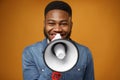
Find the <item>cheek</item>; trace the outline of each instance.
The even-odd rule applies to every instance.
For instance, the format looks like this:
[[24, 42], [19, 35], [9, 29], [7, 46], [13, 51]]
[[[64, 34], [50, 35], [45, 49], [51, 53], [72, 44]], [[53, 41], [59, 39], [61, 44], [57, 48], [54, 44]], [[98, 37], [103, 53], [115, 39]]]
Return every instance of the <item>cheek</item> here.
[[48, 32], [53, 29], [51, 28], [53, 27], [48, 26], [45, 26], [45, 31]]
[[70, 32], [71, 28], [70, 27], [66, 27], [62, 29], [64, 30], [64, 31], [68, 33]]

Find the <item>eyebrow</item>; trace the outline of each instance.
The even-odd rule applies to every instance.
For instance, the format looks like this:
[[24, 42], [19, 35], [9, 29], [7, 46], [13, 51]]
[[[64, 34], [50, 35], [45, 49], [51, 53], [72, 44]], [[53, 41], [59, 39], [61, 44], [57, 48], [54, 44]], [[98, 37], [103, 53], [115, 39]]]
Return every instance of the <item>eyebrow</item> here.
[[[60, 20], [60, 22], [68, 22], [68, 20]], [[46, 21], [55, 21], [57, 20], [49, 19]]]

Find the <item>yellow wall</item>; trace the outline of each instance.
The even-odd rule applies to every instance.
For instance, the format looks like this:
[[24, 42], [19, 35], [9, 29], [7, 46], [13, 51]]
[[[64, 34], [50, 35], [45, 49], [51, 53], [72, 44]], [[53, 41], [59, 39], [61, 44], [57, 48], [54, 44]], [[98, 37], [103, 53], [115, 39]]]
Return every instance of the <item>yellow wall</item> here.
[[[118, 0], [68, 0], [64, 0], [66, 1], [72, 6], [73, 10], [73, 19], [74, 25], [73, 23], [72, 39], [73, 39], [78, 42], [87, 46], [91, 49], [93, 55], [95, 70], [95, 76], [96, 80], [120, 80], [120, 51], [120, 35], [119, 37], [120, 31], [120, 7], [119, 5], [120, 1]], [[43, 13], [45, 5], [51, 0], [0, 0], [0, 80], [22, 80], [22, 69], [21, 64], [22, 62], [21, 57], [23, 49], [28, 45], [32, 44], [41, 40], [44, 38], [43, 31]]]

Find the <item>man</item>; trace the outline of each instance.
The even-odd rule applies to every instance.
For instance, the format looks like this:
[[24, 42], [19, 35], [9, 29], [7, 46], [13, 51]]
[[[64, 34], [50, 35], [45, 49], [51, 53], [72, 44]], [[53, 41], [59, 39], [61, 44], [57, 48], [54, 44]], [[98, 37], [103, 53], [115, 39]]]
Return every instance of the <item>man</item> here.
[[61, 35], [62, 39], [66, 39], [70, 40], [75, 43], [79, 51], [79, 59], [76, 65], [70, 70], [66, 72], [61, 73], [61, 75], [62, 75], [60, 80], [94, 80], [94, 72], [92, 56], [88, 48], [73, 41], [70, 38], [72, 27], [72, 12], [71, 8], [66, 2], [60, 1], [53, 1], [47, 5], [45, 9], [44, 18], [45, 16], [44, 27], [44, 33], [46, 38], [42, 41], [27, 47], [24, 51], [23, 54], [22, 61], [23, 59], [23, 74], [24, 80], [53, 80], [51, 79], [52, 71], [46, 65], [43, 59], [43, 57], [44, 51], [48, 43], [50, 43], [55, 36], [59, 33]]

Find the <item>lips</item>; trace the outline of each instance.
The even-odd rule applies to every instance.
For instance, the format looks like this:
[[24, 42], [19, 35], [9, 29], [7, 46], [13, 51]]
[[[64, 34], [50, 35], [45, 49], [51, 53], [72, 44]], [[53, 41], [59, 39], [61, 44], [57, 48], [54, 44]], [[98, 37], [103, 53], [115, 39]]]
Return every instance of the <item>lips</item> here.
[[[54, 37], [55, 37], [57, 33], [54, 33], [50, 34], [51, 41]], [[65, 35], [66, 34], [60, 34], [63, 39]]]
[[55, 36], [56, 34], [50, 34], [51, 41]]

